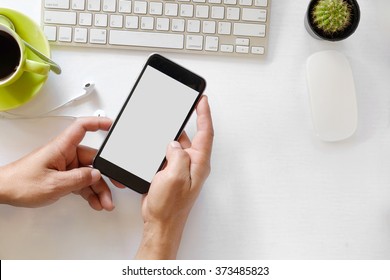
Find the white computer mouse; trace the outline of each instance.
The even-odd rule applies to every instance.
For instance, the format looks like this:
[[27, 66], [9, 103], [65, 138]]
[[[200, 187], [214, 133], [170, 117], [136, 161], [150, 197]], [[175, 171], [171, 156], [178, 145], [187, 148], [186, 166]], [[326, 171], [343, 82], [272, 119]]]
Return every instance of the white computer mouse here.
[[318, 137], [324, 141], [340, 141], [348, 138], [353, 135], [356, 130], [358, 121], [357, 104], [353, 74], [348, 60], [341, 52], [333, 51], [324, 51], [318, 52], [310, 56], [307, 61], [307, 80], [314, 128]]

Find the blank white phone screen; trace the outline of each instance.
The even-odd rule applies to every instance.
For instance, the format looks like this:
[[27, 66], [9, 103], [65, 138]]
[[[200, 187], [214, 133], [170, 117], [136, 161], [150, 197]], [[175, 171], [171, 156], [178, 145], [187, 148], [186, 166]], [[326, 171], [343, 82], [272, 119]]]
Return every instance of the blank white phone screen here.
[[150, 66], [147, 66], [141, 78], [128, 103], [100, 155], [104, 159], [122, 168], [148, 182], [151, 182], [161, 163], [165, 156], [167, 146], [174, 138], [178, 132], [196, 99], [199, 93], [195, 90], [179, 82]]

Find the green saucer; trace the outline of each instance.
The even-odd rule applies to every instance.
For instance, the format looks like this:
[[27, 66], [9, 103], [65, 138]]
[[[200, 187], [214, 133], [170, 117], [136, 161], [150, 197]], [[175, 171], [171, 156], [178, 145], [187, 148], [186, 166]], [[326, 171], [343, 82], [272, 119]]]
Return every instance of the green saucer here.
[[[27, 72], [24, 72], [20, 79], [7, 87], [0, 87], [0, 111], [10, 110], [18, 107], [35, 97], [46, 81], [49, 76], [44, 76]], [[31, 19], [25, 15], [17, 11], [0, 7], [0, 15], [3, 15], [7, 17], [12, 21], [19, 36], [41, 52], [50, 58], [50, 47], [48, 41], [39, 26]], [[27, 48], [27, 57], [33, 60], [40, 61], [40, 59]]]

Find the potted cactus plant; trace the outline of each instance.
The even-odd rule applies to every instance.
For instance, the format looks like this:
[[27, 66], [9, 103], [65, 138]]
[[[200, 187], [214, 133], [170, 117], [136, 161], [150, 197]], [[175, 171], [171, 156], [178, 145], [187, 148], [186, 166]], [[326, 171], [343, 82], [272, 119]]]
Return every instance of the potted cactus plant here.
[[308, 7], [305, 17], [305, 25], [307, 30], [314, 38], [332, 41], [339, 41], [345, 39], [354, 33], [358, 26], [360, 19], [360, 11], [359, 6], [356, 0], [311, 0]]

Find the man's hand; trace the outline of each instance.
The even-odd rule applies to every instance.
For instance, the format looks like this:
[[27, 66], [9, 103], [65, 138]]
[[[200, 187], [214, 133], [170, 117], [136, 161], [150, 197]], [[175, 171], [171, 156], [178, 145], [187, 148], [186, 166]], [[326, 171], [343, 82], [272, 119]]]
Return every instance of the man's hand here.
[[4, 203], [16, 206], [29, 207], [36, 207], [48, 205], [58, 200], [62, 197], [72, 192], [81, 195], [84, 199], [88, 201], [91, 207], [96, 210], [100, 210], [104, 209], [109, 211], [114, 208], [109, 188], [101, 176], [99, 171], [90, 167], [97, 150], [88, 147], [79, 145], [85, 135], [88, 131], [107, 130], [111, 127], [112, 121], [106, 118], [91, 117], [77, 119], [74, 123], [55, 139], [45, 146], [37, 150], [17, 161], [0, 168], [0, 203]]
[[192, 143], [184, 131], [178, 142], [173, 142], [168, 145], [166, 157], [167, 161], [166, 167], [155, 175], [148, 194], [143, 198], [142, 211], [144, 222], [144, 236], [136, 257], [140, 259], [175, 259], [179, 247], [182, 233], [187, 219], [191, 209], [200, 192], [203, 185], [210, 172], [210, 160], [214, 133], [210, 109], [208, 103], [207, 97], [203, 96], [197, 107], [197, 132]]

